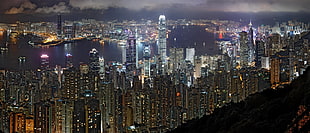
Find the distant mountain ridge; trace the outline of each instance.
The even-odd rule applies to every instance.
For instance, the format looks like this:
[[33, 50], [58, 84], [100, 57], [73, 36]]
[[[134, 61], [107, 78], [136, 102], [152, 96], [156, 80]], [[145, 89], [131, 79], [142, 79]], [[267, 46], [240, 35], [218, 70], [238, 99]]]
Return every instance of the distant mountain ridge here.
[[310, 132], [310, 68], [309, 66], [305, 73], [288, 85], [283, 88], [279, 88], [275, 90], [269, 89], [259, 93], [249, 96], [246, 100], [239, 103], [232, 103], [220, 109], [216, 109], [212, 115], [202, 117], [201, 119], [192, 120], [170, 132], [173, 133], [246, 133], [269, 133], [298, 132], [303, 132], [307, 133]]

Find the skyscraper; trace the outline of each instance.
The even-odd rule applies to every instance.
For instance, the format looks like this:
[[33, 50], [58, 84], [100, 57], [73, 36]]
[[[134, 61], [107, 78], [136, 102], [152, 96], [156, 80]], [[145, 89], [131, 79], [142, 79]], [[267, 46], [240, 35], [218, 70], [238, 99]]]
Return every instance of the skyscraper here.
[[254, 53], [254, 48], [255, 50], [254, 45], [255, 45], [254, 38], [254, 32], [252, 26], [252, 22], [250, 21], [249, 25], [248, 40], [248, 45], [249, 49], [248, 54], [249, 58], [248, 59], [249, 63], [253, 62], [254, 58], [255, 58]]
[[256, 45], [255, 52], [255, 64], [257, 68], [261, 68], [262, 66], [262, 58], [264, 55], [264, 50], [265, 50], [264, 46], [265, 42], [261, 39], [259, 39], [254, 42], [256, 42], [255, 45], [256, 43], [255, 47]]
[[240, 36], [240, 66], [242, 67], [246, 67], [248, 66], [249, 52], [248, 40], [247, 35], [248, 35], [247, 32], [244, 31], [239, 34]]
[[189, 62], [194, 63], [195, 49], [196, 48], [186, 48], [186, 59], [184, 60], [191, 61]]
[[166, 62], [167, 58], [166, 49], [167, 49], [166, 42], [166, 19], [164, 15], [160, 15], [159, 17], [158, 30], [158, 38], [157, 42], [158, 52], [157, 65], [157, 74], [161, 75], [166, 73], [167, 61]]
[[149, 45], [148, 44], [144, 44], [143, 57], [143, 61], [144, 69], [143, 67], [144, 71], [144, 76], [149, 77], [150, 75], [150, 56], [151, 50]]
[[66, 60], [65, 64], [66, 62], [66, 67], [68, 68], [73, 67], [72, 56], [71, 54], [66, 54]]
[[89, 58], [90, 64], [89, 62], [90, 71], [93, 72], [99, 72], [99, 56], [98, 52], [94, 47], [89, 53]]
[[134, 35], [129, 35], [127, 42], [126, 49], [126, 65], [129, 70], [129, 71], [133, 70], [136, 66], [135, 67], [137, 59], [136, 56], [136, 37], [135, 39]]
[[166, 50], [167, 49], [166, 42], [166, 19], [164, 15], [160, 15], [159, 18], [158, 31], [159, 29], [158, 36], [158, 53], [161, 59], [165, 64], [166, 61], [166, 55], [167, 57]]
[[64, 39], [70, 39], [74, 37], [74, 27], [72, 23], [64, 25], [63, 29]]
[[177, 71], [177, 70], [181, 69], [181, 64], [185, 63], [183, 62], [184, 58], [184, 49], [182, 48], [171, 48], [169, 49], [170, 55], [170, 61], [169, 70], [173, 71]]
[[100, 79], [103, 79], [105, 74], [104, 75], [105, 71], [104, 59], [105, 58], [101, 57], [99, 59], [99, 65], [100, 69], [99, 67], [99, 73]]
[[47, 69], [49, 66], [49, 56], [46, 54], [42, 54], [41, 57], [41, 69]]
[[62, 38], [62, 19], [60, 14], [58, 14], [57, 17], [57, 36], [58, 38]]

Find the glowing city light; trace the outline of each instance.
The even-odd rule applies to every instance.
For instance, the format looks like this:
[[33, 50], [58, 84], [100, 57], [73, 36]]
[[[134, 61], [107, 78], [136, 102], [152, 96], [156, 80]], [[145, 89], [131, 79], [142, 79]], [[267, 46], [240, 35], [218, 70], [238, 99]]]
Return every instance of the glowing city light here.
[[67, 55], [66, 53], [66, 57], [72, 57], [72, 55], [68, 53]]
[[42, 58], [48, 58], [50, 57], [46, 54], [42, 54], [41, 57]]

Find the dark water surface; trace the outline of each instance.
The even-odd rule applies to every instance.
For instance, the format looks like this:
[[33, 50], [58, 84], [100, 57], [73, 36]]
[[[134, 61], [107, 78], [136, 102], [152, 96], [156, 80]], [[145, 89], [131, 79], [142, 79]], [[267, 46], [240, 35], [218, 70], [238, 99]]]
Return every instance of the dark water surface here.
[[[50, 66], [60, 65], [65, 67], [65, 55], [68, 53], [73, 55], [73, 63], [76, 67], [80, 62], [88, 63], [89, 57], [89, 51], [94, 48], [98, 50], [100, 56], [105, 58], [105, 62], [112, 61], [122, 61], [122, 52], [123, 47], [115, 43], [104, 42], [106, 43], [102, 44], [95, 41], [83, 40], [72, 43], [64, 44], [58, 46], [47, 48], [35, 48], [30, 46], [27, 41], [31, 40], [29, 36], [22, 36], [18, 39], [16, 44], [8, 44], [9, 50], [5, 52], [0, 52], [0, 69], [8, 69], [12, 70], [21, 69], [36, 69], [41, 65], [40, 56], [43, 54], [47, 54], [49, 57]], [[192, 47], [196, 48], [196, 55], [215, 54], [217, 50], [216, 46], [214, 42], [216, 35], [205, 31], [205, 27], [197, 26], [179, 26], [174, 28], [170, 27], [171, 31], [169, 34], [167, 49], [172, 47], [183, 48], [188, 48]], [[27, 60], [23, 63], [20, 63], [18, 59], [21, 56], [25, 56]], [[143, 45], [139, 43], [139, 57], [142, 57], [142, 53]], [[151, 44], [151, 48], [153, 51], [153, 55], [155, 52], [156, 44]], [[1, 37], [2, 45], [3, 43], [4, 37]]]

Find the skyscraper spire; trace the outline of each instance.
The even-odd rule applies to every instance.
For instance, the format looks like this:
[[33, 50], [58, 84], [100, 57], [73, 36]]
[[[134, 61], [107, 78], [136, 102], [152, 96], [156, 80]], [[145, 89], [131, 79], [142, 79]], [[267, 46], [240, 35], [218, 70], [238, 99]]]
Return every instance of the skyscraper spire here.
[[252, 23], [250, 18], [249, 28], [253, 27], [252, 26]]

